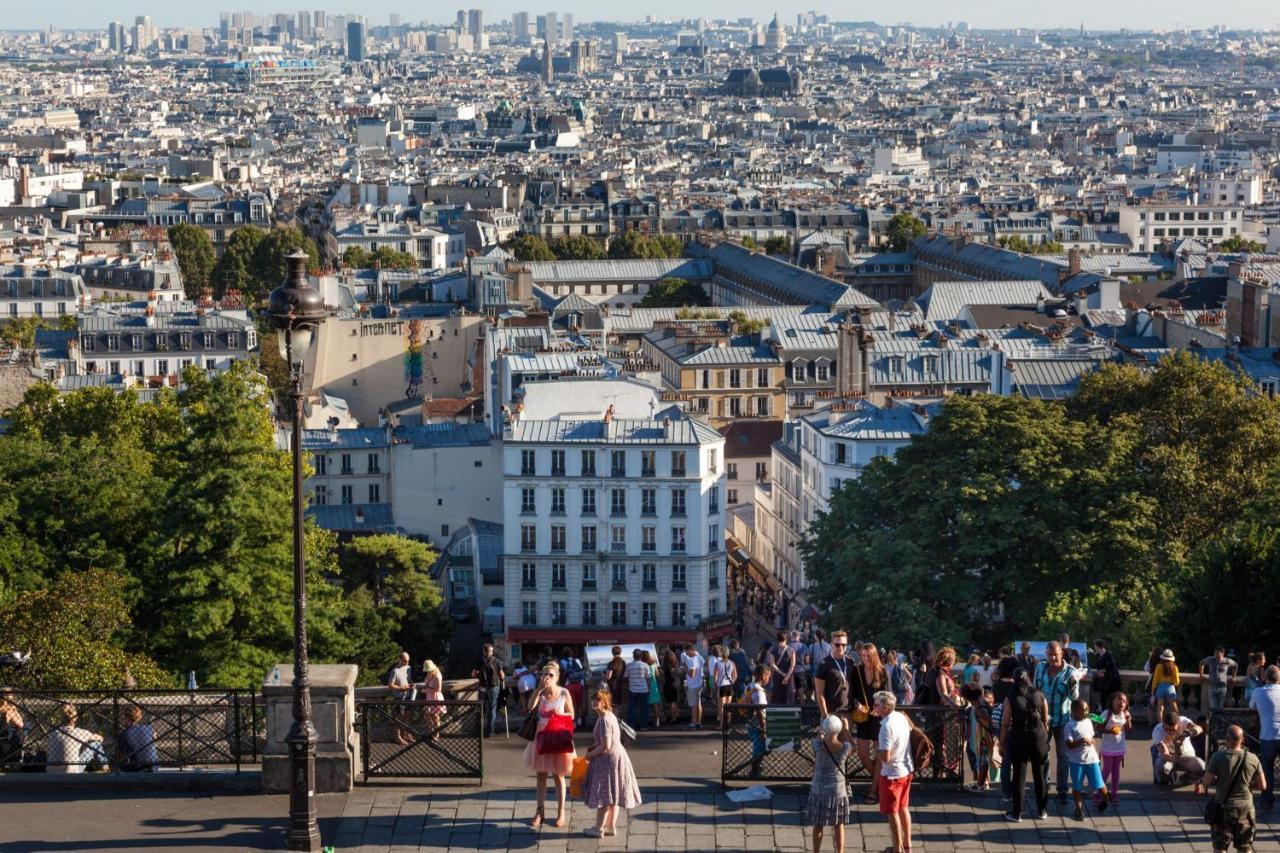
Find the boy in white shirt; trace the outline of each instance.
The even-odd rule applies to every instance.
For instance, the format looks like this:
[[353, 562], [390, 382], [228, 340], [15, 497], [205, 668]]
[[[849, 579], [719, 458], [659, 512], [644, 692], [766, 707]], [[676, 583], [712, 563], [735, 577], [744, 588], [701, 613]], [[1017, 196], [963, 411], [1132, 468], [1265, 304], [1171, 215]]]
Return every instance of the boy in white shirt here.
[[1108, 805], [1108, 792], [1102, 775], [1100, 758], [1095, 742], [1095, 732], [1092, 720], [1088, 716], [1088, 702], [1082, 699], [1074, 699], [1071, 704], [1071, 720], [1064, 725], [1064, 735], [1068, 757], [1072, 790], [1075, 804], [1074, 819], [1083, 821], [1084, 817], [1083, 804], [1083, 787], [1087, 779], [1090, 786], [1100, 797], [1096, 802], [1099, 813], [1105, 811]]

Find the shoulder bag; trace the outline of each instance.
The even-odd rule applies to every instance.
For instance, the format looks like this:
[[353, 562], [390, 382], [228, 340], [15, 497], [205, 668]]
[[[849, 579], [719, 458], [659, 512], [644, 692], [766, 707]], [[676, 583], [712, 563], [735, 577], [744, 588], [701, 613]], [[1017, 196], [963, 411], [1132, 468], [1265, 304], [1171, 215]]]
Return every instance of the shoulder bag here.
[[850, 720], [856, 724], [866, 723], [870, 719], [869, 704], [866, 692], [865, 672], [859, 663], [858, 672], [858, 678], [862, 699], [862, 703], [859, 710], [854, 710], [850, 712]]
[[1248, 750], [1242, 748], [1241, 757], [1229, 783], [1226, 787], [1220, 787], [1215, 791], [1215, 795], [1206, 806], [1204, 814], [1204, 820], [1206, 824], [1215, 827], [1221, 826], [1225, 818], [1225, 802], [1238, 783], [1243, 773], [1244, 768], [1247, 762]]
[[[824, 740], [819, 736], [819, 741], [839, 771], [845, 786], [846, 794], [851, 788], [844, 764], [831, 750]], [[878, 779], [873, 783], [878, 785]]]

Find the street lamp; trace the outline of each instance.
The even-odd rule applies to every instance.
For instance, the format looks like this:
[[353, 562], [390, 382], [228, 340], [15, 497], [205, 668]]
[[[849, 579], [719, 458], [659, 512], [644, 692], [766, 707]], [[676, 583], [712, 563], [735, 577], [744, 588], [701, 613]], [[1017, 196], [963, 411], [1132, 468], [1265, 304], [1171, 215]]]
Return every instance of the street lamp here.
[[290, 373], [290, 400], [292, 416], [294, 603], [294, 664], [292, 725], [286, 739], [290, 757], [290, 808], [287, 844], [290, 850], [321, 851], [314, 800], [315, 758], [317, 735], [311, 717], [306, 628], [306, 578], [305, 574], [302, 458], [303, 366], [319, 325], [327, 313], [320, 293], [308, 283], [306, 272], [307, 255], [299, 250], [287, 256], [286, 280], [269, 295], [268, 310], [273, 328], [277, 329], [281, 353]]

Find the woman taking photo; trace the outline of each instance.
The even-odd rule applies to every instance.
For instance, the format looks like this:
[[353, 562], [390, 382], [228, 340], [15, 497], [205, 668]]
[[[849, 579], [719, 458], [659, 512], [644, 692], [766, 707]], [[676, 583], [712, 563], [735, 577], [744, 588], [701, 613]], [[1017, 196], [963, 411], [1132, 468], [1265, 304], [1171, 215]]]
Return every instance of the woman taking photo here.
[[[526, 765], [537, 775], [537, 804], [531, 826], [540, 827], [545, 817], [545, 801], [548, 775], [553, 777], [556, 790], [558, 810], [555, 826], [562, 827], [567, 826], [566, 799], [566, 777], [571, 770], [575, 754], [572, 742], [574, 710], [568, 691], [559, 685], [559, 664], [553, 661], [548, 663], [539, 671], [538, 688], [531, 696], [528, 712], [538, 714], [537, 737], [526, 746], [524, 757]], [[564, 742], [565, 724], [561, 721], [567, 716], [567, 751]]]
[[423, 662], [423, 677], [421, 693], [419, 697], [422, 702], [426, 703], [424, 710], [424, 721], [428, 739], [433, 741], [438, 739], [440, 722], [444, 707], [441, 703], [445, 699], [442, 691], [443, 681], [442, 675], [436, 664], [432, 660], [428, 659]]
[[596, 838], [615, 835], [618, 808], [630, 809], [640, 805], [642, 801], [634, 771], [628, 755], [622, 744], [620, 726], [613, 711], [611, 694], [607, 689], [596, 693], [593, 704], [597, 717], [594, 729], [594, 743], [584, 754], [589, 761], [585, 785], [585, 801], [588, 807], [597, 809], [596, 825], [585, 830], [586, 835]]
[[871, 698], [878, 692], [890, 690], [889, 680], [876, 646], [872, 643], [865, 643], [860, 650], [860, 665], [850, 670], [849, 689], [849, 715], [859, 759], [863, 767], [868, 769], [873, 782], [863, 800], [869, 804], [878, 803], [876, 784], [879, 778], [878, 747], [881, 718], [871, 714], [872, 706]]

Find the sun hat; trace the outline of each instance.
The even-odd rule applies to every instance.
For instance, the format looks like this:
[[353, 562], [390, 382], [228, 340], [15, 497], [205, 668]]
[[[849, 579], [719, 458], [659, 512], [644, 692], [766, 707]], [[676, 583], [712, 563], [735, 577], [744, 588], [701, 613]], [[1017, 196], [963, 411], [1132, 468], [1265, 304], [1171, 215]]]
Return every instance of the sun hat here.
[[1166, 649], [1161, 653], [1160, 658], [1161, 660], [1174, 661], [1175, 659], [1174, 653], [1170, 649]]

